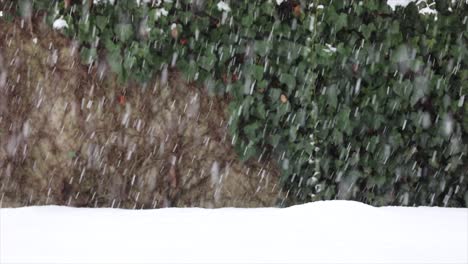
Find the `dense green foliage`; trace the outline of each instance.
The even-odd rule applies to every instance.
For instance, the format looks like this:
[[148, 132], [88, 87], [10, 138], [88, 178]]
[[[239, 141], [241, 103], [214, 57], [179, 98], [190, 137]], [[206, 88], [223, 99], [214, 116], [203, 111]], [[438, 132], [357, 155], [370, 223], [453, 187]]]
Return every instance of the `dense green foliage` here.
[[[465, 97], [468, 92], [467, 46], [467, 5], [461, 1], [449, 7], [437, 5], [438, 15], [420, 15], [415, 4], [393, 11], [386, 6], [373, 1], [366, 1], [364, 5], [335, 1], [319, 14], [321, 24], [317, 26], [317, 36], [313, 44], [308, 67], [315, 75], [313, 87], [298, 87], [286, 94], [292, 98], [287, 113], [289, 120], [281, 131], [282, 138], [279, 145], [286, 154], [284, 168], [288, 183], [298, 200], [342, 198], [356, 199], [379, 205], [392, 204], [456, 206], [466, 206], [468, 202], [467, 176], [468, 172], [468, 106]], [[323, 48], [324, 43], [337, 48], [335, 53]], [[274, 122], [270, 121], [271, 131], [275, 126]]]
[[106, 61], [124, 82], [130, 78], [145, 82], [154, 74], [172, 68], [179, 70], [187, 81], [203, 84], [212, 95], [230, 94], [231, 98], [229, 123], [234, 145], [243, 159], [269, 157], [277, 159], [282, 169], [284, 187], [294, 201], [342, 198], [359, 200], [378, 205], [390, 204], [468, 206], [468, 112], [468, 103], [465, 97], [468, 92], [467, 47], [467, 3], [463, 1], [437, 1], [431, 4], [438, 14], [419, 14], [427, 3], [391, 10], [385, 1], [372, 0], [366, 1], [284, 1], [280, 6], [274, 1], [237, 0], [229, 3], [229, 10], [219, 10], [217, 1], [154, 1], [148, 5], [132, 0], [89, 6], [85, 4], [66, 9], [62, 1], [33, 0], [35, 10], [47, 10], [49, 15], [44, 18], [50, 23], [62, 15], [69, 25], [62, 31], [80, 42], [83, 61], [89, 65]]

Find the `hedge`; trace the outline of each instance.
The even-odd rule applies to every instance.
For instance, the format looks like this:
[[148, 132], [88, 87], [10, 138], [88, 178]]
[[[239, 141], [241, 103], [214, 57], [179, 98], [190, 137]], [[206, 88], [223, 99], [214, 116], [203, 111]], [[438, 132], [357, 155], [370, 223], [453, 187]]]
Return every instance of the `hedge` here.
[[[462, 1], [445, 6], [449, 1], [436, 2], [437, 15], [419, 15], [418, 8], [414, 3], [394, 11], [377, 1], [366, 1], [365, 6], [356, 2], [334, 1], [321, 11], [315, 14], [320, 22], [315, 38], [311, 46], [314, 51], [309, 56], [308, 68], [314, 80], [313, 86], [297, 85], [293, 90], [283, 89], [289, 99], [287, 104], [281, 106], [268, 104], [270, 114], [265, 123], [268, 130], [274, 131], [279, 124], [282, 129], [272, 135], [281, 137], [275, 151], [285, 152], [282, 162], [286, 184], [298, 202], [320, 199], [355, 199], [377, 205], [415, 205], [468, 206], [468, 193], [466, 177], [468, 173], [468, 105], [464, 99], [468, 91], [467, 48], [467, 3]], [[287, 108], [286, 112], [274, 111], [279, 107]], [[260, 129], [252, 134], [261, 133]], [[293, 65], [290, 71], [296, 71]]]
[[377, 205], [413, 205], [468, 206], [467, 174], [468, 170], [468, 105], [465, 99], [468, 90], [467, 49], [467, 1], [421, 1], [393, 10], [383, 1], [333, 1], [329, 0], [299, 1], [290, 0], [262, 1], [239, 0], [227, 2], [210, 0], [100, 1], [91, 6], [90, 1], [84, 0], [82, 5], [65, 6], [65, 1], [20, 0], [18, 12], [32, 3], [33, 10], [46, 12], [45, 21], [52, 25], [60, 17], [69, 25], [61, 32], [80, 41], [83, 63], [93, 66], [106, 61], [123, 82], [130, 80], [148, 81], [153, 75], [176, 68], [187, 81], [201, 84], [214, 96], [227, 95], [231, 98], [229, 125], [232, 141], [242, 160], [275, 158], [282, 169], [282, 183], [291, 203], [328, 199], [354, 199]]

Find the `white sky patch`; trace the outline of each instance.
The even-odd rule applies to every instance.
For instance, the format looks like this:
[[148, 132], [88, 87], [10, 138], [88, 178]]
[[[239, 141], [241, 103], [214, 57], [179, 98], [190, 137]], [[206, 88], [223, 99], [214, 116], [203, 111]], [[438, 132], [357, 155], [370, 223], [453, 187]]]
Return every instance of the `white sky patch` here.
[[[436, 4], [434, 3], [433, 3], [429, 5], [424, 0], [420, 0], [416, 2], [418, 3], [416, 4], [426, 3], [426, 7], [420, 9], [419, 12], [420, 14], [427, 15], [437, 15], [437, 11], [434, 9], [430, 7]], [[395, 10], [396, 6], [400, 6], [405, 7], [411, 2], [413, 2], [416, 0], [387, 0], [387, 4], [394, 10]]]
[[160, 9], [156, 9], [155, 14], [155, 19], [157, 19], [161, 17], [162, 16], [166, 16], [168, 15], [168, 11], [167, 10], [163, 8], [158, 8]]
[[102, 4], [106, 4], [111, 3], [109, 4], [114, 5], [115, 1], [116, 0], [93, 0], [93, 3], [96, 5]]
[[[317, 9], [324, 9], [324, 6], [321, 4], [317, 6]], [[310, 4], [309, 4], [308, 8], [310, 9], [314, 7], [314, 4], [312, 3]], [[284, 0], [280, 0], [282, 1]]]
[[404, 7], [408, 5], [409, 3], [415, 1], [413, 0], [387, 0], [387, 4], [394, 10], [395, 10], [396, 6], [402, 6]]
[[435, 6], [435, 2], [429, 4], [424, 0], [420, 0], [416, 3], [419, 4], [423, 3], [427, 6], [426, 7], [419, 9], [419, 13], [425, 15], [429, 15], [434, 14], [432, 15], [437, 15], [438, 12], [434, 9], [432, 8], [430, 8]]
[[136, 0], [137, 4], [140, 5], [141, 3], [142, 2], [146, 4], [151, 2], [153, 0]]
[[426, 15], [431, 14], [437, 14], [437, 11], [433, 9], [429, 8], [431, 7], [426, 7], [421, 9], [420, 8], [419, 13], [422, 14]]
[[228, 4], [223, 1], [219, 1], [221, 2], [218, 2], [217, 7], [219, 11], [221, 11], [230, 12], [231, 10], [231, 9]]
[[63, 18], [64, 17], [60, 17], [60, 18], [55, 20], [53, 23], [53, 28], [55, 29], [59, 29], [68, 28], [68, 24], [67, 23]]
[[3, 11], [0, 11], [0, 17], [3, 17]]

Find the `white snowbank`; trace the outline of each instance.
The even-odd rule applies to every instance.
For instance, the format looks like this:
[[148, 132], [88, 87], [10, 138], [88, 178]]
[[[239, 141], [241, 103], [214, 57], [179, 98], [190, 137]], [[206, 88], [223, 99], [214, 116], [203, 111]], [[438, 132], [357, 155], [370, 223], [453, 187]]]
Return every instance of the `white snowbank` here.
[[0, 209], [0, 263], [201, 263], [256, 263], [260, 262], [275, 263], [468, 263], [468, 208], [453, 209], [421, 207], [417, 208], [387, 207], [377, 208], [350, 201], [329, 201], [312, 203], [283, 209], [270, 208], [258, 209], [183, 209], [177, 208], [148, 210], [96, 209], [73, 208], [53, 206]]

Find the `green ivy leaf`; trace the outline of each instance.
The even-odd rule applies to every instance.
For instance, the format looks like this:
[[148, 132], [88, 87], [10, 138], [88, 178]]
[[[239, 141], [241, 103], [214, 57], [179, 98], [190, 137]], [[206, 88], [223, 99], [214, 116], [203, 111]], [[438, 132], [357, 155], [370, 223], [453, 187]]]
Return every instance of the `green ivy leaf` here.
[[125, 42], [129, 40], [133, 37], [133, 32], [134, 32], [133, 28], [131, 24], [124, 24], [120, 23], [115, 26], [115, 30], [116, 34], [120, 41]]
[[253, 123], [246, 126], [245, 126], [243, 130], [249, 140], [254, 141], [256, 141], [259, 136], [258, 129], [259, 131], [259, 124], [257, 123]]
[[284, 84], [286, 84], [289, 89], [294, 89], [296, 85], [296, 80], [294, 76], [290, 74], [284, 73], [280, 75], [280, 82]]
[[101, 31], [105, 29], [108, 23], [108, 18], [105, 16], [97, 16], [96, 19], [96, 25]]
[[263, 57], [264, 57], [269, 53], [272, 48], [272, 42], [267, 40], [258, 40], [260, 41], [256, 41], [254, 45], [254, 51], [259, 55]]
[[337, 18], [337, 20], [335, 22], [335, 29], [337, 32], [346, 27], [347, 27], [348, 22], [347, 21], [347, 15], [343, 13], [341, 13]]
[[263, 79], [264, 70], [263, 66], [255, 65], [253, 65], [253, 75], [255, 80], [260, 81]]
[[211, 71], [215, 65], [216, 59], [214, 56], [202, 56], [200, 59], [200, 67], [206, 70], [207, 71]]
[[97, 57], [97, 50], [94, 48], [82, 48], [80, 52], [81, 60], [87, 65], [92, 63]]

